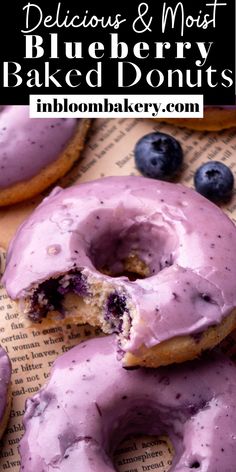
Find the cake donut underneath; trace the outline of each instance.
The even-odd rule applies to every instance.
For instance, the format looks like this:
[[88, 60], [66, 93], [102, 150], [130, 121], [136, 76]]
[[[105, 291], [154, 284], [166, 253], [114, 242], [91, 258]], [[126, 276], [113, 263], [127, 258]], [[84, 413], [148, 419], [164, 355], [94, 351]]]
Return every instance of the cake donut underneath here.
[[11, 402], [11, 374], [12, 370], [10, 361], [8, 356], [4, 349], [0, 347], [0, 438], [1, 438], [5, 430], [8, 420], [10, 412]]
[[236, 126], [236, 106], [221, 107], [214, 106], [216, 107], [204, 107], [204, 118], [187, 118], [169, 119], [165, 120], [159, 119], [159, 121], [164, 121], [175, 124], [180, 127], [184, 127], [196, 130], [205, 131], [203, 130], [212, 131], [219, 131], [219, 130], [231, 128]]
[[53, 367], [48, 383], [35, 395], [27, 401], [24, 419], [25, 433], [20, 443], [21, 465], [21, 472], [69, 472], [77, 470], [85, 472], [116, 472], [112, 460], [113, 452], [126, 437], [133, 434], [168, 435], [174, 447], [175, 452], [172, 465], [169, 472], [186, 472], [196, 470], [200, 472], [235, 472], [236, 448], [236, 367], [227, 359], [213, 354], [206, 360], [153, 370], [140, 368], [130, 371], [122, 369], [117, 359], [114, 340], [113, 336], [104, 338], [97, 338], [81, 344], [57, 359]]
[[107, 334], [118, 333], [119, 349], [125, 365], [143, 365], [151, 367], [184, 361], [196, 357], [204, 350], [213, 347], [236, 327], [236, 228], [230, 219], [216, 206], [197, 193], [183, 186], [140, 177], [108, 177], [64, 190], [56, 188], [20, 227], [9, 248], [3, 282], [11, 298], [19, 300], [21, 310], [34, 322], [41, 322], [47, 316], [67, 321], [69, 316], [77, 322], [100, 326]]
[[75, 161], [79, 158], [89, 126], [89, 120], [83, 119], [78, 120], [74, 119], [65, 119], [45, 118], [33, 119], [29, 118], [29, 106], [2, 106], [0, 109], [0, 206], [10, 205], [33, 197], [44, 190], [69, 171]]

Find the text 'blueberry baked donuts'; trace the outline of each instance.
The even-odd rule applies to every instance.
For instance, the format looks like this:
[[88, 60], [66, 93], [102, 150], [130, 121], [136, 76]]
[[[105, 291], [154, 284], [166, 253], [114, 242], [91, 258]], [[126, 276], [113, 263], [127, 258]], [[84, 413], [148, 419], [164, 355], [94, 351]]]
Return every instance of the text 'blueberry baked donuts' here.
[[236, 228], [230, 219], [216, 206], [197, 193], [183, 186], [140, 177], [111, 177], [71, 187], [65, 190], [55, 189], [20, 227], [10, 245], [3, 282], [10, 297], [20, 301], [21, 310], [33, 321], [42, 321], [47, 315], [64, 318], [68, 315], [78, 322], [101, 326], [105, 333], [117, 333], [120, 354], [125, 365], [144, 365], [152, 367], [188, 360], [199, 355], [201, 351], [214, 346], [236, 327]]
[[79, 157], [81, 151], [84, 145], [84, 141], [89, 127], [89, 120], [83, 119], [78, 120], [74, 119], [57, 119], [53, 118], [33, 119], [29, 118], [29, 106], [2, 106], [0, 112], [0, 206], [9, 205], [30, 198], [44, 190], [61, 177], [68, 171]]
[[112, 457], [115, 450], [127, 436], [137, 434], [160, 435], [167, 433], [174, 447], [174, 458], [169, 472], [235, 472], [236, 446], [236, 366], [225, 357], [212, 354], [207, 360], [195, 361], [180, 365], [156, 369], [148, 369], [140, 368], [129, 371], [122, 369], [117, 357], [113, 336], [91, 340], [80, 344], [56, 360], [47, 384], [27, 402], [24, 420], [25, 433], [20, 443], [21, 465], [21, 472], [71, 472], [77, 470], [81, 472], [115, 472]]

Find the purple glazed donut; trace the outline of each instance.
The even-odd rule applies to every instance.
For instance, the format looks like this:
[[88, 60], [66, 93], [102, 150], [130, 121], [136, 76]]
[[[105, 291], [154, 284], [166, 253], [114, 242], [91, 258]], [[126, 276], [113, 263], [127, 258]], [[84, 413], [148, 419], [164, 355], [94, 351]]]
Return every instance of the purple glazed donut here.
[[[9, 248], [3, 282], [11, 298], [20, 300], [22, 309], [32, 321], [41, 321], [49, 313], [74, 316], [76, 321], [99, 325], [106, 333], [118, 332], [120, 352], [126, 365], [144, 364], [153, 367], [194, 358], [203, 350], [216, 344], [236, 327], [236, 228], [229, 218], [216, 206], [197, 193], [183, 186], [140, 177], [111, 177], [87, 183], [64, 190], [56, 188], [20, 227]], [[142, 277], [132, 280], [123, 274], [128, 271], [140, 273]]]
[[81, 472], [116, 472], [111, 458], [114, 451], [123, 439], [132, 434], [168, 435], [175, 449], [174, 460], [169, 472], [235, 472], [236, 452], [236, 366], [224, 357], [213, 354], [206, 360], [157, 369], [146, 369], [140, 368], [130, 371], [122, 369], [116, 357], [116, 350], [113, 336], [91, 340], [77, 346], [56, 360], [47, 384], [27, 402], [24, 420], [25, 433], [20, 443], [21, 465], [21, 472], [71, 472], [77, 470]]
[[30, 198], [48, 187], [60, 177], [64, 175], [78, 158], [88, 129], [88, 120], [44, 118], [32, 119], [29, 116], [29, 106], [0, 106], [0, 205], [8, 205], [25, 199]]

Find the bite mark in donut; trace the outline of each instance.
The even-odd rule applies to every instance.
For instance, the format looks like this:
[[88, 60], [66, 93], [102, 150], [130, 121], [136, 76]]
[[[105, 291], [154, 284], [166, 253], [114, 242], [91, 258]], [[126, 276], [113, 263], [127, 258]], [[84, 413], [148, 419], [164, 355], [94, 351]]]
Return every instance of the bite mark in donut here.
[[31, 320], [36, 322], [47, 316], [48, 311], [57, 311], [63, 313], [63, 299], [67, 293], [72, 292], [82, 297], [88, 295], [85, 278], [78, 270], [73, 270], [59, 277], [50, 279], [43, 282], [35, 289], [29, 303], [28, 315]]
[[[6, 269], [3, 280], [10, 296], [14, 299], [19, 299], [26, 315], [36, 322], [48, 316], [67, 319], [68, 315], [77, 322], [100, 326], [106, 334], [117, 333], [119, 338], [119, 349], [123, 351], [124, 363], [128, 365], [141, 364], [155, 366], [173, 362], [172, 350], [175, 351], [176, 363], [199, 355], [201, 351], [214, 346], [236, 326], [236, 230], [234, 225], [220, 209], [197, 193], [182, 186], [139, 177], [113, 177], [87, 183], [64, 190], [56, 189], [33, 213], [18, 231], [9, 248]], [[167, 345], [170, 350], [169, 360], [165, 352]], [[171, 350], [168, 342], [173, 341]]]

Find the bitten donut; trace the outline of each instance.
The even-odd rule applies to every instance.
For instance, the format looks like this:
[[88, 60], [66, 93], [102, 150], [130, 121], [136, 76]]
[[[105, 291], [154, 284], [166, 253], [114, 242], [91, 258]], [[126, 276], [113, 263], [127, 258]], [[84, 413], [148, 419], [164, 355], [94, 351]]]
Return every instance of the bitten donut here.
[[216, 206], [197, 193], [183, 186], [141, 177], [108, 177], [63, 190], [56, 188], [20, 227], [9, 248], [3, 282], [11, 298], [20, 300], [21, 309], [32, 321], [41, 321], [48, 313], [74, 316], [75, 321], [101, 326], [105, 333], [118, 332], [119, 347], [125, 365], [140, 365], [155, 366], [184, 361], [196, 356], [203, 350], [215, 345], [236, 327], [236, 228], [230, 219]]
[[29, 106], [2, 106], [0, 112], [0, 206], [13, 204], [30, 198], [44, 190], [61, 177], [72, 167], [73, 163], [77, 160], [82, 149], [89, 125], [89, 120], [63, 119], [33, 119], [29, 118]]
[[21, 472], [72, 472], [79, 465], [79, 472], [116, 472], [111, 458], [118, 445], [129, 435], [138, 434], [158, 435], [167, 434], [172, 442], [175, 452], [172, 465], [168, 472], [186, 472], [196, 470], [200, 472], [235, 472], [236, 450], [236, 367], [226, 358], [213, 355], [207, 360], [152, 370], [141, 368], [130, 371], [122, 369], [117, 358], [112, 336], [104, 338], [98, 338], [79, 345], [56, 360], [47, 384], [27, 402], [24, 420], [25, 433], [20, 443], [21, 465]]
[[218, 131], [222, 129], [228, 129], [226, 128], [236, 127], [236, 106], [220, 107], [205, 107], [204, 112], [204, 118], [185, 118], [171, 119], [164, 120], [160, 119], [159, 121], [164, 121], [175, 124], [178, 126], [183, 127], [190, 128], [196, 130], [201, 130]]
[[11, 364], [8, 356], [4, 349], [0, 347], [0, 438], [1, 438], [6, 428], [10, 412], [11, 402]]

